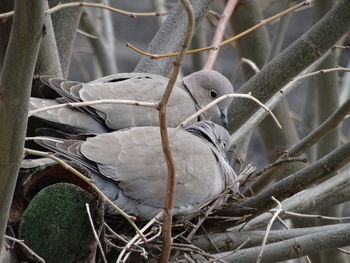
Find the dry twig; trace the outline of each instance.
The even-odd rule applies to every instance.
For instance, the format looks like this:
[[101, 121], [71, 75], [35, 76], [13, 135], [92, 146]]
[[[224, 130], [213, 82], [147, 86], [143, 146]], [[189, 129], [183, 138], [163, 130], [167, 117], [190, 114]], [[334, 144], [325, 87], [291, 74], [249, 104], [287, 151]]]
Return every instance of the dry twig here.
[[154, 102], [144, 102], [133, 100], [108, 99], [103, 99], [101, 100], [96, 100], [81, 102], [77, 102], [71, 103], [73, 102], [59, 104], [57, 105], [53, 105], [45, 107], [40, 108], [30, 111], [28, 115], [29, 117], [40, 112], [50, 110], [62, 108], [67, 107], [72, 107], [72, 108], [76, 107], [80, 107], [96, 105], [105, 104], [117, 104], [130, 105], [147, 107], [156, 108], [156, 110], [159, 106], [159, 104]]
[[38, 255], [31, 249], [25, 244], [24, 240], [20, 240], [9, 236], [7, 235], [5, 235], [6, 240], [7, 239], [15, 242], [22, 246], [29, 254], [30, 255], [34, 257], [38, 262], [45, 263], [45, 260]]
[[[218, 46], [222, 46], [230, 43], [248, 34], [264, 25], [265, 25], [279, 18], [300, 8], [310, 4], [314, 0], [307, 0], [277, 14], [267, 19], [261, 21], [256, 25], [244, 31], [239, 34], [220, 43]], [[157, 59], [167, 57], [173, 57], [179, 55], [179, 53], [178, 52], [174, 53], [164, 54], [151, 54], [143, 51], [137, 48], [129, 43], [127, 43], [126, 46], [139, 53], [145, 56], [147, 56], [153, 59]], [[190, 54], [207, 51], [218, 48], [214, 46], [208, 46], [210, 47], [205, 47], [197, 49], [187, 51], [186, 54]]]
[[[118, 263], [123, 262], [123, 257], [127, 250], [129, 250], [132, 245], [137, 241], [139, 237], [143, 236], [143, 233], [156, 221], [163, 215], [163, 212], [160, 212], [143, 227], [127, 244], [120, 253], [118, 257], [116, 262]], [[147, 240], [144, 238], [145, 239], [143, 239], [146, 244]], [[146, 243], [145, 241], [146, 240]]]
[[175, 165], [171, 151], [167, 127], [166, 109], [168, 101], [175, 83], [183, 60], [186, 52], [187, 51], [191, 41], [194, 29], [194, 15], [191, 3], [187, 0], [182, 0], [182, 2], [186, 11], [188, 19], [187, 29], [184, 37], [184, 41], [178, 57], [174, 63], [174, 65], [172, 73], [160, 103], [159, 114], [160, 126], [160, 130], [163, 152], [166, 162], [168, 170], [167, 183], [166, 188], [165, 203], [162, 235], [163, 241], [161, 262], [166, 263], [169, 259], [172, 241], [171, 237], [172, 217], [172, 212], [175, 187]]
[[222, 39], [225, 29], [235, 7], [238, 1], [236, 0], [229, 0], [227, 3], [225, 8], [221, 15], [219, 22], [217, 26], [216, 30], [212, 44], [213, 47], [218, 47], [215, 49], [211, 49], [208, 56], [207, 61], [203, 68], [204, 69], [212, 69], [213, 67], [219, 52], [219, 45]]
[[[270, 109], [250, 94], [239, 94], [233, 93], [231, 94], [226, 94], [216, 99], [199, 110], [195, 113], [189, 117], [176, 127], [176, 130], [173, 132], [175, 133], [181, 128], [185, 126], [191, 121], [196, 118], [211, 107], [215, 105], [221, 101], [228, 98], [234, 97], [245, 98], [249, 99], [253, 101], [263, 108], [263, 109], [269, 113], [276, 124], [278, 128], [282, 129], [282, 127], [275, 116]], [[173, 133], [172, 136], [174, 135]]]
[[90, 208], [88, 203], [86, 203], [86, 209], [88, 216], [89, 221], [91, 226], [92, 231], [96, 241], [100, 250], [101, 255], [103, 260], [103, 262], [107, 263], [107, 261], [102, 247], [101, 243], [99, 239], [99, 237], [95, 229], [93, 221], [91, 215]]
[[271, 219], [267, 227], [266, 232], [264, 236], [260, 251], [256, 261], [256, 263], [260, 263], [262, 258], [264, 248], [265, 248], [267, 241], [267, 239], [271, 229], [273, 223], [279, 214], [280, 213], [284, 210], [282, 210], [282, 206], [281, 204], [277, 199], [272, 196], [271, 198], [276, 202], [278, 207], [275, 213]]
[[[128, 16], [131, 18], [135, 18], [138, 16], [161, 16], [166, 14], [167, 13], [162, 13], [156, 12], [144, 13], [146, 12], [140, 13], [130, 12], [108, 6], [104, 4], [100, 3], [80, 2], [71, 2], [73, 3], [69, 3], [59, 4], [45, 11], [45, 15], [51, 14], [65, 8], [80, 7], [85, 7], [83, 6], [90, 7], [99, 8], [109, 10], [109, 11]], [[0, 15], [0, 19], [6, 19], [13, 16], [14, 15], [14, 11], [13, 11], [1, 14]]]

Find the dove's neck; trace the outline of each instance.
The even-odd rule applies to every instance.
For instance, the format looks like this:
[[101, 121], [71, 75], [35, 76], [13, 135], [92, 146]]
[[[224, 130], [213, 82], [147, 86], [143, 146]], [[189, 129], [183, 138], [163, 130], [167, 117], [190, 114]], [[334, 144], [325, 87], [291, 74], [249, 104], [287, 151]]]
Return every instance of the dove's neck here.
[[[189, 96], [191, 97], [195, 105], [196, 110], [202, 109], [201, 108], [198, 104], [190, 89], [185, 85], [184, 81], [181, 82], [181, 83], [184, 90], [188, 92]], [[198, 116], [198, 120], [196, 121], [200, 121], [202, 120], [201, 116], [202, 115]]]

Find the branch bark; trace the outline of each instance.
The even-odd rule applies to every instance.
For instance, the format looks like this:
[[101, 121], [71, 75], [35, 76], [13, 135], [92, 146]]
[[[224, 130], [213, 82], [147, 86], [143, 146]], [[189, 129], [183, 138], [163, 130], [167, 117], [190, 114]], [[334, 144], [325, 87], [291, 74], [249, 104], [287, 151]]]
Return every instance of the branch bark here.
[[[248, 240], [244, 247], [245, 248], [260, 246], [265, 235], [266, 231], [247, 231], [244, 227], [243, 231], [228, 231], [223, 233], [219, 233], [203, 235], [196, 236], [191, 240], [195, 245], [208, 252], [228, 251], [236, 249], [239, 245]], [[268, 238], [268, 243], [273, 243], [293, 238], [310, 234], [317, 233], [325, 231], [332, 229], [332, 227], [326, 226], [322, 226], [318, 227], [298, 228], [293, 229], [283, 230], [276, 230], [270, 231]], [[350, 228], [350, 224], [345, 224], [348, 225]]]
[[9, 210], [22, 157], [27, 120], [28, 104], [35, 64], [38, 54], [40, 43], [41, 43], [44, 17], [44, 1], [18, 1], [15, 2], [15, 12], [10, 39], [5, 58], [1, 75], [0, 84], [0, 166], [1, 173], [0, 180], [0, 248], [2, 246]]
[[[44, 16], [44, 25], [45, 29], [43, 35], [43, 40], [40, 47], [34, 74], [45, 75], [50, 75], [62, 78], [62, 72], [59, 57], [54, 30], [51, 18], [50, 16]], [[34, 78], [32, 89], [32, 96], [38, 97], [51, 98], [55, 98], [58, 96], [57, 93], [52, 90], [47, 88], [40, 80]], [[47, 0], [44, 1], [45, 7], [44, 5], [45, 10], [49, 8]]]
[[[82, 12], [82, 7], [74, 7], [61, 10], [52, 14], [51, 13], [51, 17], [54, 29], [55, 36], [59, 58], [62, 71], [63, 78], [68, 78], [69, 67], [71, 59], [77, 30]], [[60, 3], [72, 2], [72, 0], [49, 0], [49, 6], [53, 7]], [[78, 2], [77, 0], [74, 1]]]
[[[289, 259], [296, 258], [306, 255], [318, 252], [321, 250], [346, 246], [350, 244], [350, 229], [348, 224], [340, 224], [329, 226], [329, 230], [328, 230], [298, 237], [267, 245], [264, 250], [262, 262], [273, 262], [277, 262]], [[213, 255], [217, 258], [221, 258], [227, 262], [251, 263], [255, 261], [259, 253], [260, 247], [254, 247], [240, 250], [235, 253], [228, 252], [216, 254]]]

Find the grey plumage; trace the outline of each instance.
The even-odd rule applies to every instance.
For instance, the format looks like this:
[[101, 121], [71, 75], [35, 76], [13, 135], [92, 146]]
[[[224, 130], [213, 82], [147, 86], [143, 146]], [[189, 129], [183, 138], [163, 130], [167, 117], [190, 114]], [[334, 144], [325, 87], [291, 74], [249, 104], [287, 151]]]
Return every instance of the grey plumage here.
[[[142, 73], [120, 73], [95, 80], [86, 84], [78, 82], [63, 80], [42, 75], [41, 80], [48, 86], [57, 91], [63, 97], [58, 100], [50, 100], [31, 98], [30, 103], [30, 111], [48, 105], [52, 105], [64, 102], [77, 102], [101, 99], [125, 99], [150, 102], [158, 102], [163, 95], [168, 79], [159, 75]], [[116, 130], [130, 127], [151, 126], [159, 126], [158, 110], [139, 106], [112, 104], [102, 104], [74, 109], [67, 108], [51, 110], [39, 113], [33, 116], [58, 124], [69, 131], [92, 133], [101, 133], [111, 130]], [[203, 70], [186, 76], [181, 83], [176, 83], [168, 104], [168, 127], [175, 127], [199, 109], [220, 96], [234, 92], [230, 81], [218, 72], [211, 70]], [[220, 120], [227, 126], [227, 111], [232, 99], [225, 99], [201, 115], [198, 120], [212, 120], [216, 121]]]
[[[36, 140], [41, 145], [58, 153], [68, 159], [82, 164], [94, 174], [93, 178], [98, 186], [111, 200], [128, 213], [145, 218], [150, 218], [157, 214], [163, 208], [167, 173], [167, 169], [162, 150], [159, 127], [137, 127], [98, 135], [85, 141], [73, 140], [66, 140], [62, 143], [44, 140]], [[174, 209], [173, 211], [175, 215], [190, 213], [215, 197], [223, 191], [225, 187], [235, 182], [236, 175], [226, 161], [226, 152], [229, 146], [229, 134], [224, 128], [209, 121], [202, 121], [192, 125], [186, 130], [179, 130], [171, 140], [171, 144], [176, 170], [176, 179]], [[174, 129], [169, 127], [169, 133], [171, 137]]]

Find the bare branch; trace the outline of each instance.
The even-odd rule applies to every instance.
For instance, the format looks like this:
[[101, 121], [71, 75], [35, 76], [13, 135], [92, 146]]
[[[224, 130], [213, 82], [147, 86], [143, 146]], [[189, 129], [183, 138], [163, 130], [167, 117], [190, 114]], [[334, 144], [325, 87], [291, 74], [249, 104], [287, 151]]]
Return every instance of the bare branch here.
[[[163, 212], [160, 212], [143, 227], [139, 232], [139, 233], [134, 236], [127, 244], [123, 249], [118, 256], [117, 263], [120, 263], [123, 257], [126, 252], [137, 240], [140, 236], [142, 237], [144, 232], [156, 221], [163, 215]], [[143, 239], [145, 239], [144, 237]]]
[[130, 12], [115, 8], [99, 3], [79, 2], [74, 2], [76, 3], [71, 3], [59, 4], [55, 7], [51, 8], [45, 12], [45, 15], [51, 14], [65, 8], [78, 7], [84, 7], [82, 6], [91, 7], [105, 9], [116, 13], [128, 16], [131, 18], [135, 18], [138, 16], [156, 16], [165, 15], [158, 12], [144, 13]]
[[[300, 8], [310, 4], [314, 0], [308, 0], [310, 1], [305, 1], [294, 6], [275, 15], [269, 18], [262, 21], [253, 27], [250, 28], [239, 34], [220, 43], [218, 46], [222, 46], [230, 43], [240, 38], [261, 27], [283, 16]], [[163, 58], [168, 57], [174, 57], [179, 55], [180, 53], [178, 52], [174, 53], [162, 54], [153, 54], [146, 52], [142, 51], [139, 49], [130, 44], [126, 46], [137, 52], [145, 56], [155, 59]], [[218, 48], [215, 46], [208, 46], [210, 47], [205, 47], [193, 50], [190, 50], [185, 53], [187, 54], [191, 54], [201, 52], [208, 51]]]
[[100, 250], [100, 252], [102, 256], [103, 262], [107, 263], [107, 261], [102, 247], [101, 243], [99, 239], [99, 237], [95, 229], [93, 221], [91, 216], [89, 204], [87, 202], [86, 204], [86, 209], [88, 216], [89, 221], [91, 226], [92, 231], [96, 241]]
[[213, 46], [218, 47], [215, 49], [211, 49], [208, 56], [207, 61], [203, 68], [204, 69], [212, 69], [213, 67], [219, 52], [219, 45], [221, 41], [226, 27], [229, 20], [238, 1], [236, 0], [229, 0], [227, 3], [225, 8], [221, 15], [219, 22], [217, 26], [212, 45]]
[[276, 212], [275, 212], [268, 225], [263, 240], [258, 257], [257, 258], [256, 263], [260, 263], [262, 258], [263, 252], [266, 245], [267, 239], [273, 223], [278, 216], [283, 210], [282, 211], [282, 206], [280, 202], [275, 198], [272, 196], [271, 198], [276, 202], [278, 207]]
[[233, 93], [231, 94], [226, 94], [216, 99], [202, 108], [192, 115], [185, 120], [180, 124], [179, 124], [174, 132], [175, 132], [186, 125], [192, 120], [196, 118], [211, 107], [215, 105], [221, 101], [227, 98], [234, 97], [245, 98], [249, 99], [253, 101], [263, 108], [264, 110], [270, 114], [276, 124], [278, 128], [282, 129], [282, 127], [270, 109], [263, 104], [258, 100], [249, 94], [239, 94]]
[[29, 254], [30, 255], [34, 257], [38, 262], [45, 263], [45, 260], [38, 255], [31, 249], [25, 244], [24, 240], [20, 240], [9, 236], [7, 235], [5, 235], [5, 238], [11, 241], [13, 241], [21, 245]]
[[80, 107], [96, 105], [105, 104], [117, 104], [130, 105], [148, 107], [154, 108], [158, 108], [159, 107], [159, 103], [149, 102], [144, 102], [133, 100], [129, 100], [109, 99], [104, 99], [100, 100], [96, 100], [81, 102], [77, 102], [71, 103], [73, 102], [59, 104], [36, 109], [29, 112], [29, 117], [38, 113], [44, 111], [62, 108], [67, 107], [72, 107], [72, 108], [76, 107]]
[[184, 41], [179, 55], [174, 64], [173, 70], [165, 91], [161, 100], [159, 110], [160, 132], [164, 157], [167, 165], [168, 171], [166, 190], [164, 208], [164, 215], [162, 237], [163, 241], [161, 262], [166, 263], [169, 259], [172, 241], [171, 237], [172, 217], [172, 212], [175, 187], [175, 165], [172, 154], [170, 144], [168, 133], [166, 111], [168, 101], [175, 83], [186, 52], [187, 51], [191, 41], [194, 29], [194, 15], [190, 0], [182, 0], [182, 2], [186, 11], [188, 20], [187, 25], [187, 30], [185, 34]]

